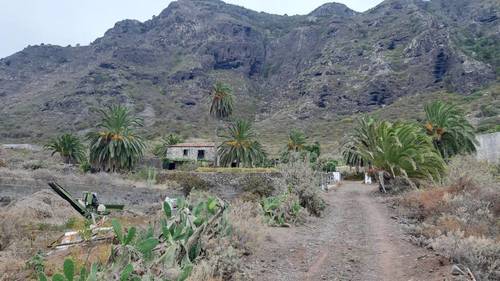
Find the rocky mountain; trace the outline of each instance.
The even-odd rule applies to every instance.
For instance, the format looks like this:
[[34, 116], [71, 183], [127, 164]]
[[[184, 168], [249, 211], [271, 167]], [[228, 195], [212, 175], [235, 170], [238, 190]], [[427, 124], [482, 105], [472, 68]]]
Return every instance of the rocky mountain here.
[[30, 46], [15, 54], [0, 60], [0, 141], [40, 141], [64, 131], [85, 132], [96, 120], [95, 109], [111, 103], [122, 103], [130, 106], [146, 119], [145, 133], [153, 137], [173, 130], [194, 137], [210, 136], [214, 123], [208, 115], [208, 92], [215, 81], [220, 80], [231, 84], [237, 97], [237, 115], [254, 120], [262, 135], [269, 140], [277, 140], [293, 127], [300, 127], [326, 141], [333, 141], [330, 132], [336, 121], [361, 113], [380, 109], [406, 96], [425, 95], [444, 91], [467, 95], [488, 86], [498, 84], [500, 68], [500, 3], [496, 0], [387, 0], [367, 12], [358, 13], [341, 4], [332, 3], [323, 5], [307, 15], [283, 16], [260, 13], [216, 0], [179, 0], [172, 3], [158, 15], [145, 22], [122, 20], [88, 46], [64, 47], [49, 45]]

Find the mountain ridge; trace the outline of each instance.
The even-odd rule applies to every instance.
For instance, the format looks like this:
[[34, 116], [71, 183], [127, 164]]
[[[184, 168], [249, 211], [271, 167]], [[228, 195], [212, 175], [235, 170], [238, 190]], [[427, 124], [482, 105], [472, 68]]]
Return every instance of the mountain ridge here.
[[0, 140], [43, 140], [63, 131], [72, 131], [82, 134], [95, 122], [94, 108], [117, 102], [127, 104], [148, 120], [148, 137], [172, 131], [196, 137], [209, 137], [214, 123], [207, 114], [207, 92], [216, 80], [227, 82], [234, 88], [239, 110], [237, 116], [255, 120], [257, 128], [264, 136], [283, 135], [292, 127], [302, 127], [316, 132], [315, 125], [379, 109], [405, 96], [446, 91], [467, 95], [497, 82], [499, 62], [495, 52], [499, 41], [499, 6], [493, 1], [454, 1], [388, 0], [363, 13], [354, 12], [342, 4], [328, 3], [305, 15], [281, 16], [257, 12], [216, 0], [179, 0], [172, 3], [157, 16], [145, 22], [130, 20], [120, 21], [89, 45], [76, 47], [32, 46], [0, 60], [0, 96], [4, 101], [0, 111]]

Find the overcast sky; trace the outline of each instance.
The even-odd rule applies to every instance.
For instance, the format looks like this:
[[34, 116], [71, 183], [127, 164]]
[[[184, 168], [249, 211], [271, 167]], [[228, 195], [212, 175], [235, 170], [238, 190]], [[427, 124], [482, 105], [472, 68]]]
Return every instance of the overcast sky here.
[[[74, 45], [78, 43], [86, 45], [102, 35], [118, 21], [125, 19], [136, 19], [142, 21], [150, 19], [154, 15], [158, 15], [172, 0], [0, 0], [0, 59], [21, 50], [28, 45], [33, 45], [45, 43], [65, 46], [69, 44]], [[322, 4], [333, 1], [323, 0], [224, 0], [226, 2], [246, 7], [254, 10], [277, 14], [286, 14], [291, 15], [308, 13]], [[364, 11], [373, 7], [383, 0], [336, 0], [335, 2], [344, 3], [352, 9], [359, 11]]]

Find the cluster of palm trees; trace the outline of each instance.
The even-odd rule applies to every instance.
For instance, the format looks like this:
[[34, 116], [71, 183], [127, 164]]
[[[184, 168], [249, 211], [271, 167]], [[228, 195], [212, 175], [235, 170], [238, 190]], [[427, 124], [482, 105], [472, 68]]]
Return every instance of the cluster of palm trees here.
[[399, 177], [406, 179], [414, 187], [412, 179], [423, 178], [435, 181], [440, 179], [446, 167], [446, 160], [455, 155], [465, 153], [472, 153], [476, 151], [476, 140], [473, 126], [467, 121], [464, 115], [456, 106], [437, 101], [425, 106], [426, 119], [423, 124], [404, 122], [397, 122], [393, 123], [368, 117], [361, 118], [356, 127], [345, 143], [343, 149], [343, 156], [349, 166], [366, 167], [390, 180]]
[[[143, 156], [146, 148], [145, 140], [137, 133], [137, 129], [143, 126], [143, 120], [137, 117], [126, 107], [119, 105], [114, 105], [98, 111], [103, 119], [97, 124], [97, 129], [88, 133], [86, 139], [89, 145], [87, 149], [83, 143], [77, 136], [70, 134], [65, 134], [50, 141], [45, 147], [54, 154], [58, 153], [67, 164], [81, 164], [88, 163], [94, 171], [115, 172], [131, 170]], [[228, 126], [222, 136], [223, 140], [218, 147], [218, 156], [221, 166], [253, 167], [262, 165], [268, 157], [258, 139], [250, 121], [238, 119], [232, 121], [233, 106], [234, 100], [231, 88], [225, 84], [218, 82], [212, 88], [211, 97], [210, 114], [216, 118], [219, 123], [216, 127], [216, 139], [219, 135], [218, 131], [220, 123], [227, 122]], [[182, 138], [173, 133], [162, 139], [160, 144], [152, 150], [155, 155], [166, 155], [167, 147], [181, 142]]]
[[86, 137], [89, 144], [87, 157], [86, 149], [81, 140], [77, 137], [71, 134], [65, 134], [50, 141], [44, 148], [52, 151], [52, 155], [58, 153], [64, 160], [67, 164], [81, 164], [88, 163], [95, 171], [116, 172], [126, 170], [131, 170], [143, 156], [146, 146], [144, 141], [141, 136], [137, 134], [137, 128], [143, 126], [143, 121], [139, 118], [134, 116], [128, 108], [120, 105], [114, 105], [100, 111], [102, 119], [97, 125], [97, 129], [88, 133]]

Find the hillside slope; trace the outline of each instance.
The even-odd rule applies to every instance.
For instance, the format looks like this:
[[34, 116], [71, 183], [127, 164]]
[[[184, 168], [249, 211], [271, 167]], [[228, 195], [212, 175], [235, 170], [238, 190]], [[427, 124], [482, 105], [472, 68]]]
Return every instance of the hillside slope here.
[[208, 115], [207, 96], [213, 81], [221, 80], [233, 85], [237, 99], [238, 116], [253, 119], [264, 138], [275, 144], [291, 127], [302, 127], [326, 143], [333, 143], [330, 126], [335, 127], [336, 121], [361, 113], [380, 109], [406, 96], [425, 95], [440, 92], [452, 92], [466, 96], [486, 87], [497, 84], [500, 67], [500, 7], [496, 0], [456, 1], [388, 0], [364, 13], [357, 13], [341, 4], [326, 4], [305, 16], [279, 16], [256, 12], [216, 0], [178, 0], [150, 20], [143, 23], [131, 20], [121, 21], [88, 46], [64, 47], [48, 45], [30, 46], [15, 54], [0, 60], [0, 141], [40, 141], [63, 131], [73, 131], [83, 134], [95, 121], [95, 108], [117, 102], [127, 104], [147, 120], [145, 131], [151, 138], [170, 131], [176, 131], [187, 136], [206, 137], [212, 134], [213, 122]]

